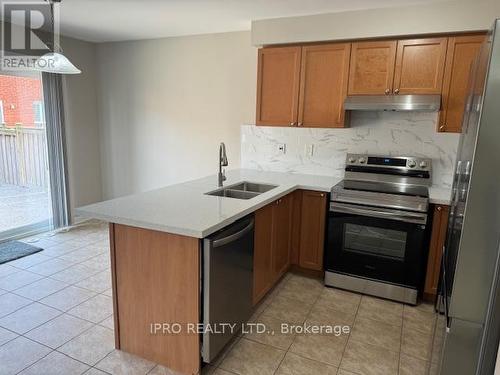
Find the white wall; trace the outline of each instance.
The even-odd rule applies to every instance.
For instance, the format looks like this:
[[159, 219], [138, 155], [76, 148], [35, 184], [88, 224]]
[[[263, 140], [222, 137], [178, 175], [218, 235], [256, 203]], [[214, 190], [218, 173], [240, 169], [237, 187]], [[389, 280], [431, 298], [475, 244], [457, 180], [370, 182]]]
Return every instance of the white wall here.
[[96, 71], [96, 44], [69, 38], [63, 38], [61, 42], [65, 55], [77, 66], [82, 70], [82, 74], [64, 76], [63, 94], [65, 114], [65, 122], [68, 180], [71, 211], [80, 206], [102, 200], [101, 165], [99, 137], [99, 126], [97, 112]]
[[129, 42], [98, 44], [98, 85], [103, 191], [104, 199], [147, 190], [217, 172], [218, 160], [218, 145], [222, 140], [226, 143], [230, 167], [239, 167], [240, 147], [240, 124], [255, 120], [256, 67], [256, 50], [251, 45], [249, 31]]
[[325, 40], [359, 39], [383, 36], [393, 36], [435, 33], [445, 33], [476, 30], [487, 30], [492, 26], [494, 19], [500, 17], [500, 0], [460, 0], [456, 1], [440, 2], [400, 7], [353, 11], [305, 16], [281, 18], [252, 21], [252, 44], [258, 46], [269, 44], [290, 43]]

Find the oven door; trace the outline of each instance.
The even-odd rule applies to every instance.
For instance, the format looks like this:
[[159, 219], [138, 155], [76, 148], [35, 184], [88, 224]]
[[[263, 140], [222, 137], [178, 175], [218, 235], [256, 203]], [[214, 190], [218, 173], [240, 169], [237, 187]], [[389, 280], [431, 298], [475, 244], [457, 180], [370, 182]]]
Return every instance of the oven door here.
[[327, 270], [345, 274], [363, 277], [409, 287], [420, 289], [422, 278], [422, 271], [426, 258], [425, 246], [427, 214], [374, 207], [332, 202], [330, 206], [327, 237], [327, 244], [325, 250], [325, 265]]

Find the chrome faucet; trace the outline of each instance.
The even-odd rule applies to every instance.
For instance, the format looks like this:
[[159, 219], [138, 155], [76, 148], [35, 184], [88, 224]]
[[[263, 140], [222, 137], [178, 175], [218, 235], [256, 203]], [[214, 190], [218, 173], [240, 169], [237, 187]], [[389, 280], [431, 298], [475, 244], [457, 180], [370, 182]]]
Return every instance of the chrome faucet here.
[[228, 162], [226, 154], [226, 149], [225, 145], [222, 141], [220, 144], [219, 151], [219, 165], [218, 182], [218, 186], [221, 187], [223, 186], [223, 181], [227, 180], [226, 179], [225, 172], [222, 168], [224, 166], [228, 166]]

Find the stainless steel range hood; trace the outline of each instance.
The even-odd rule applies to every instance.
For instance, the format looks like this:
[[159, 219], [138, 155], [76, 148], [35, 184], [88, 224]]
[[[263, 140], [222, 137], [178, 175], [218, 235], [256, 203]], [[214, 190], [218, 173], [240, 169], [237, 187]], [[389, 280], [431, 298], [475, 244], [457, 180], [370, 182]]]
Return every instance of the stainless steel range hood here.
[[431, 112], [435, 112], [440, 110], [441, 95], [358, 95], [355, 96], [349, 96], [345, 99], [344, 106], [345, 110], [370, 111], [410, 111]]

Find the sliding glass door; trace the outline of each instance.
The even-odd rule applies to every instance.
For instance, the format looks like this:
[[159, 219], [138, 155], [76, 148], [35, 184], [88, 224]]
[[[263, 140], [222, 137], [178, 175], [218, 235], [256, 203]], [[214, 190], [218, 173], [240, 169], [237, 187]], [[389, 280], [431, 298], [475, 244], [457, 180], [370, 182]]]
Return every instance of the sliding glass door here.
[[53, 220], [51, 196], [51, 184], [49, 176], [49, 154], [47, 144], [47, 129], [45, 115], [45, 108], [41, 74], [34, 72], [18, 72], [5, 74], [0, 74], [0, 241], [10, 238], [17, 237], [51, 229]]

